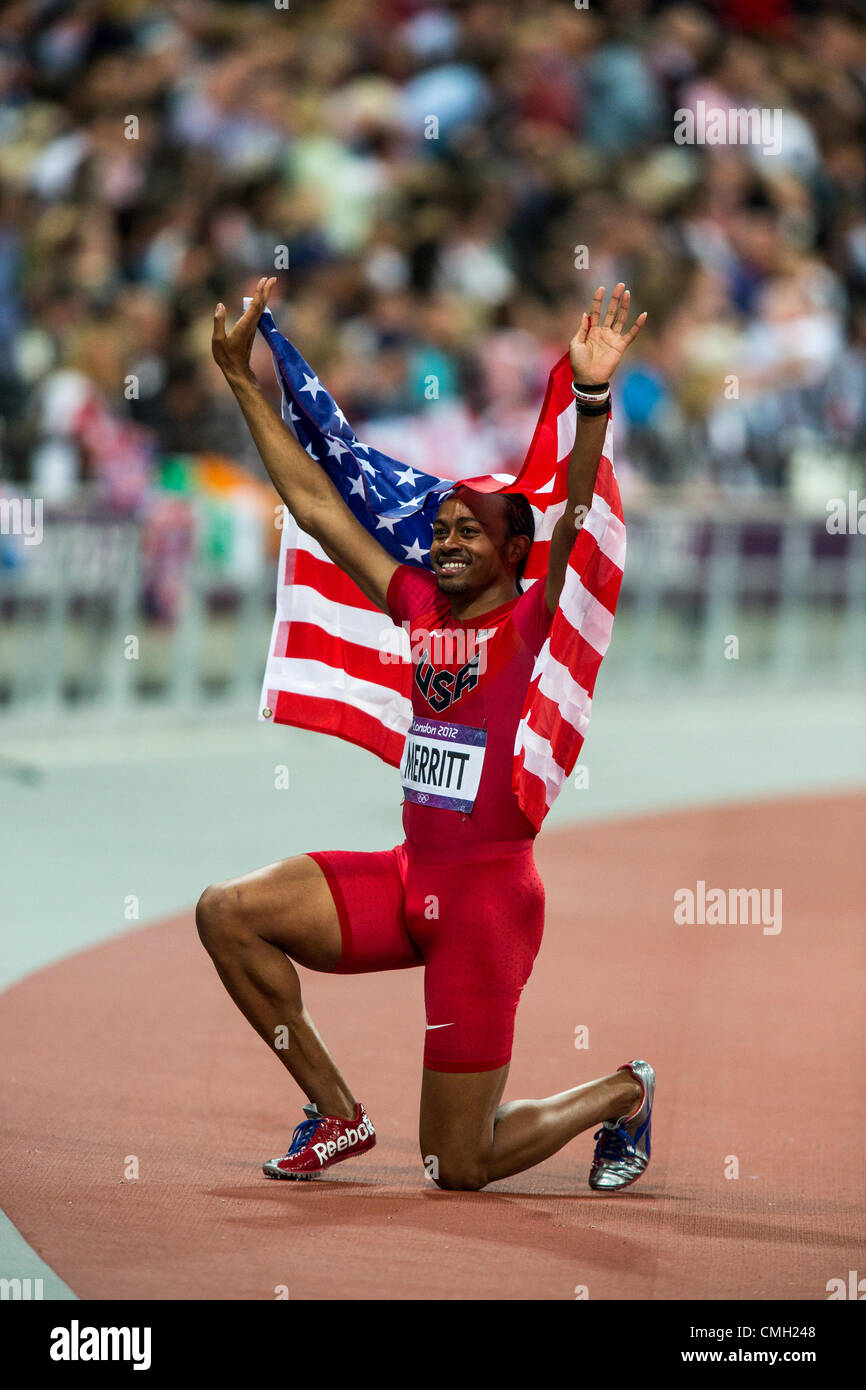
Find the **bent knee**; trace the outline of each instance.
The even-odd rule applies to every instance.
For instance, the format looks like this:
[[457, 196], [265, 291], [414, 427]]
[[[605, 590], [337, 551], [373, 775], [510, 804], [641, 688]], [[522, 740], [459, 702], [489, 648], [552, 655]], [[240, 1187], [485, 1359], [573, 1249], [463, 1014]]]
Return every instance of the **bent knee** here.
[[432, 1173], [433, 1180], [440, 1189], [448, 1191], [477, 1191], [486, 1186], [489, 1180], [480, 1164], [454, 1160], [440, 1163], [437, 1170]]
[[213, 884], [204, 890], [196, 905], [195, 918], [199, 936], [205, 946], [209, 950], [240, 943], [251, 934], [244, 922], [244, 916], [238, 893], [224, 884]]

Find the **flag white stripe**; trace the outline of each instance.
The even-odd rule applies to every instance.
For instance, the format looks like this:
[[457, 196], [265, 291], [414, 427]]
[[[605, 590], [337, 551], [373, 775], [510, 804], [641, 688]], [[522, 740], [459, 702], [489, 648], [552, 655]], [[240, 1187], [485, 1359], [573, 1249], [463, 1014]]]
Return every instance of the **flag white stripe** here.
[[411, 701], [388, 686], [375, 684], [361, 678], [349, 676], [345, 671], [311, 659], [290, 657], [284, 658], [271, 657], [267, 670], [274, 678], [270, 686], [284, 692], [340, 700], [380, 720], [389, 729], [405, 735], [411, 721]]
[[560, 462], [568, 456], [573, 448], [576, 435], [577, 419], [576, 404], [573, 398], [568, 406], [557, 415], [557, 461]]
[[624, 523], [617, 518], [603, 497], [596, 493], [593, 497], [592, 507], [584, 523], [584, 527], [592, 534], [603, 554], [620, 570], [624, 569], [626, 550], [626, 536]]
[[538, 688], [544, 696], [557, 706], [561, 717], [573, 727], [576, 732], [584, 736], [591, 716], [592, 706], [592, 698], [584, 688], [576, 681], [567, 667], [553, 657], [548, 653], [547, 660], [539, 678]]
[[559, 791], [566, 776], [565, 770], [554, 760], [549, 740], [540, 737], [522, 719], [520, 727], [522, 738], [519, 749], [525, 767], [545, 784], [547, 806], [551, 805]]
[[560, 600], [560, 608], [581, 637], [586, 641], [603, 657], [609, 644], [613, 625], [614, 615], [590, 593], [573, 567], [567, 569]]
[[326, 598], [311, 585], [292, 585], [293, 603], [285, 620], [316, 625], [330, 635], [376, 651], [392, 653], [400, 651], [410, 652], [409, 640], [403, 628], [395, 626], [383, 612], [361, 609]]
[[329, 564], [333, 563], [319, 542], [312, 536], [301, 529], [290, 515], [289, 525], [283, 528], [288, 531], [290, 543], [287, 548], [304, 551], [322, 562]]
[[[557, 462], [560, 463], [568, 457], [573, 449], [576, 436], [577, 420], [576, 404], [573, 399], [557, 416]], [[612, 418], [608, 417], [602, 454], [610, 460], [613, 469], [613, 425]], [[547, 491], [547, 487], [540, 490]]]
[[[609, 505], [600, 494], [594, 493], [590, 510], [583, 523], [583, 527], [593, 536], [602, 551], [618, 569], [623, 570], [625, 558], [625, 526], [612, 512]], [[542, 514], [536, 508], [532, 508], [536, 521], [535, 541], [551, 541], [557, 521], [565, 514], [567, 500], [552, 505]]]

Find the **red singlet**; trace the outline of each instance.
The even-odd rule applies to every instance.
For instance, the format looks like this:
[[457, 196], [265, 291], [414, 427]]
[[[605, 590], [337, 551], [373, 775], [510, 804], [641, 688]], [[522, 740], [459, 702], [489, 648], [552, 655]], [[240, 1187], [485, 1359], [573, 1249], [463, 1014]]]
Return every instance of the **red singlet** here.
[[[413, 727], [439, 726], [438, 733], [471, 728], [486, 739], [476, 755], [483, 759], [479, 785], [471, 811], [444, 808], [436, 803], [459, 800], [468, 787], [473, 755], [449, 756], [450, 743], [465, 747], [457, 733], [452, 740], [422, 735], [406, 739], [409, 756], [416, 742], [420, 745], [412, 760], [417, 789], [408, 790], [402, 821], [408, 844], [427, 855], [439, 853], [445, 858], [459, 858], [464, 850], [497, 841], [534, 839], [535, 829], [520, 809], [511, 787], [515, 737], [535, 659], [545, 640], [551, 623], [542, 583], [494, 610], [465, 622], [452, 617], [450, 599], [440, 591], [434, 575], [408, 566], [399, 566], [389, 586], [388, 603], [393, 622], [408, 626], [413, 656]], [[434, 775], [430, 777], [430, 763], [438, 751]], [[425, 747], [429, 755], [425, 766], [420, 767]]]
[[424, 1064], [433, 1070], [467, 1072], [500, 1068], [510, 1060], [517, 1005], [542, 939], [545, 894], [533, 858], [534, 827], [522, 813], [511, 785], [516, 733], [535, 659], [551, 627], [542, 580], [503, 606], [463, 623], [451, 615], [451, 604], [431, 573], [400, 565], [389, 586], [388, 603], [392, 621], [407, 628], [413, 652], [412, 722], [402, 760], [405, 844], [380, 853], [328, 852], [311, 855], [326, 875], [338, 912], [344, 942], [339, 974], [425, 965], [427, 1025]]

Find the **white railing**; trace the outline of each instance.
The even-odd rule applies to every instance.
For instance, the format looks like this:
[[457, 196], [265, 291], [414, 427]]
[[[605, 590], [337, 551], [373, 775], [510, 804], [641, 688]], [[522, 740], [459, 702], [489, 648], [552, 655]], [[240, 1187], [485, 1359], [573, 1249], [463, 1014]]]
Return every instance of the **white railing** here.
[[[0, 724], [20, 716], [54, 716], [84, 708], [123, 716], [147, 705], [197, 712], [247, 706], [254, 714], [273, 616], [274, 564], [263, 557], [259, 571], [241, 578], [202, 557], [193, 531], [168, 562], [173, 584], [163, 593], [164, 565], [141, 553], [140, 524], [82, 510], [46, 516], [41, 544], [16, 548], [16, 564], [0, 564]], [[856, 534], [829, 535], [823, 522], [790, 516], [780, 505], [721, 517], [697, 512], [671, 497], [629, 517], [626, 575], [612, 641], [601, 678], [606, 687], [638, 691], [689, 685], [719, 691], [749, 684], [792, 689], [811, 684], [857, 684], [866, 681], [866, 539]]]

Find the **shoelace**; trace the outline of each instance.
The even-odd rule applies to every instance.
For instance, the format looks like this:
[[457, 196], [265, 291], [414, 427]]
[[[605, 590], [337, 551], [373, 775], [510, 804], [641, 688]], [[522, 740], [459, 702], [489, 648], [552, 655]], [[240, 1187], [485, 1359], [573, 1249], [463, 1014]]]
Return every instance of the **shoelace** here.
[[322, 1122], [324, 1117], [314, 1119], [310, 1119], [300, 1123], [293, 1132], [290, 1147], [286, 1155], [287, 1158], [295, 1154], [307, 1144]]
[[612, 1129], [603, 1126], [592, 1137], [599, 1142], [595, 1159], [606, 1161], [618, 1161], [637, 1155], [631, 1137], [622, 1126]]

